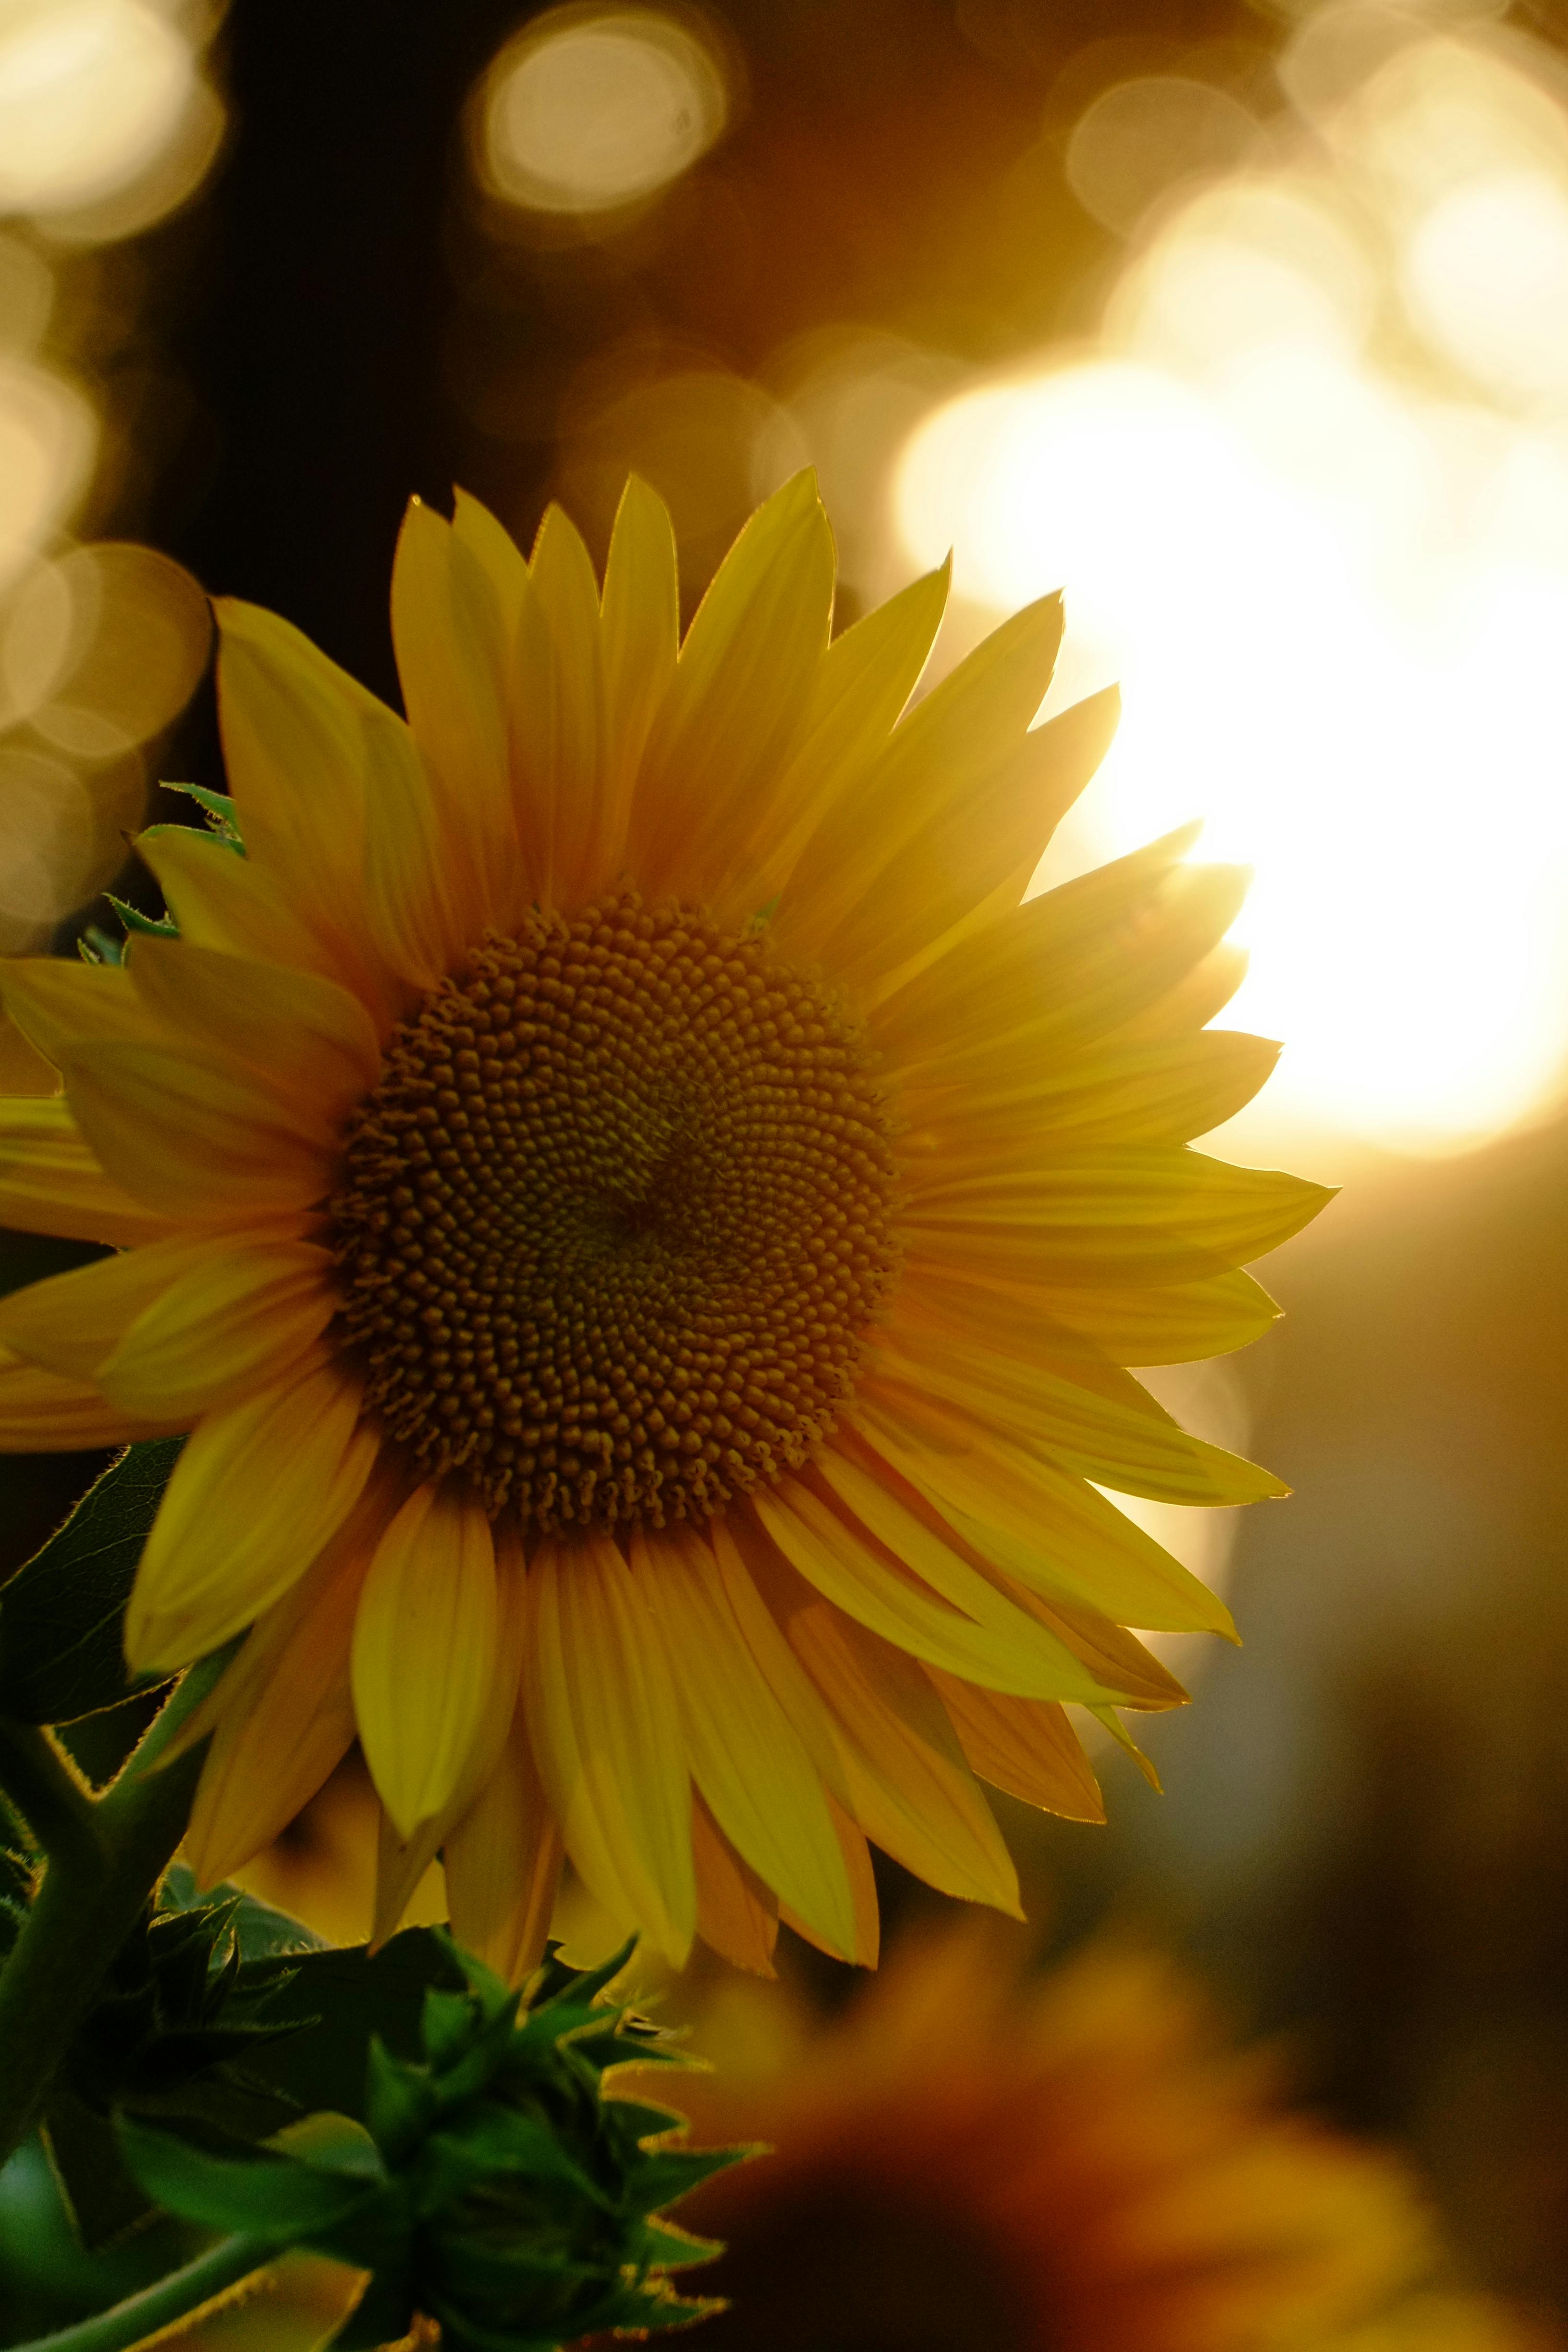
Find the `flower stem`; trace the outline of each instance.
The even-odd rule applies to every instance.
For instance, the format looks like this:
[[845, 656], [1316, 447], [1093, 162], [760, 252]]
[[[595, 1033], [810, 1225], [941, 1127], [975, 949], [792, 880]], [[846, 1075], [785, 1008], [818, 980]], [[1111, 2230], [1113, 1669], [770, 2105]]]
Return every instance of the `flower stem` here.
[[226, 2301], [228, 2292], [265, 2267], [278, 2252], [277, 2241], [238, 2234], [225, 2239], [179, 2270], [101, 2313], [17, 2347], [17, 2352], [121, 2352], [175, 2323], [203, 2315], [205, 2307]]
[[101, 1867], [104, 1862], [95, 1803], [47, 1730], [0, 1716], [0, 1784], [20, 1810], [26, 1825], [51, 1862], [64, 1858], [87, 1870]]
[[0, 1757], [6, 1773], [21, 1761], [16, 1795], [47, 1856], [44, 1881], [0, 1979], [0, 2164], [5, 2160], [35, 2125], [53, 2075], [93, 2000], [100, 1981], [155, 1887], [186, 1826], [202, 1761], [203, 1742], [158, 1769], [150, 1769], [210, 1688], [232, 1654], [226, 1649], [186, 1673], [114, 1783], [95, 1801], [79, 1788], [44, 1735], [8, 1722], [0, 1734]]

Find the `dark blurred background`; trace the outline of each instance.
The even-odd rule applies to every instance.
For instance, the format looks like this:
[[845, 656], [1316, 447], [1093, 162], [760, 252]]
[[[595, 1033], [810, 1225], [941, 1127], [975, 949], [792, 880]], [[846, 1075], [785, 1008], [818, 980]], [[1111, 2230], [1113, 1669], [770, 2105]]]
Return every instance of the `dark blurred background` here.
[[[550, 495], [564, 499], [600, 552], [626, 467], [647, 473], [675, 512], [689, 601], [759, 494], [815, 460], [841, 539], [844, 618], [957, 543], [956, 651], [1019, 594], [1067, 579], [1069, 692], [1126, 675], [1130, 736], [1057, 856], [1062, 872], [1205, 807], [1259, 870], [1255, 1020], [1290, 1040], [1275, 1109], [1215, 1146], [1345, 1182], [1344, 1197], [1266, 1271], [1289, 1317], [1234, 1372], [1167, 1380], [1161, 1392], [1291, 1479], [1295, 1499], [1179, 1538], [1228, 1591], [1247, 1646], [1191, 1667], [1198, 1704], [1149, 1732], [1165, 1797], [1110, 1759], [1105, 1832], [1005, 1813], [1038, 1910], [1063, 1941], [1119, 1913], [1182, 1939], [1248, 2020], [1289, 2033], [1308, 2092], [1333, 2116], [1406, 2140], [1439, 2191], [1472, 2277], [1568, 2305], [1568, 1574], [1562, 1490], [1568, 1379], [1568, 1134], [1556, 1106], [1568, 1013], [1561, 625], [1568, 617], [1568, 119], [1556, 9], [1159, 0], [809, 0], [531, 12], [498, 0], [238, 0], [226, 11], [126, 0], [97, 8], [96, 83], [37, 62], [72, 0], [0, 28], [0, 947], [35, 950], [94, 922], [159, 775], [221, 785], [196, 582], [274, 606], [389, 695], [388, 564], [405, 499], [470, 488], [527, 543]], [[5, 1465], [5, 1566], [24, 1558], [98, 1466], [71, 1457]], [[293, 1847], [326, 1916], [332, 1870], [363, 1889], [331, 1809]], [[5, 1084], [48, 1083], [10, 1035]], [[888, 1874], [894, 1918], [921, 1906]]]

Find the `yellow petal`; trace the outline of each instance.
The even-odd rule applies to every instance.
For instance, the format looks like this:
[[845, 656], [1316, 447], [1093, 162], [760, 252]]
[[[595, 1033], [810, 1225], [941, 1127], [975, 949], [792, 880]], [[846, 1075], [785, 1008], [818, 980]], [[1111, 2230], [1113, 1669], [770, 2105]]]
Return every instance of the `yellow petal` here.
[[494, 1549], [488, 1517], [479, 1498], [468, 1490], [426, 1485], [411, 1495], [381, 1538], [362, 1593], [354, 1629], [351, 1671], [356, 1717], [367, 1764], [390, 1818], [405, 1840], [450, 1802], [485, 1730], [498, 1630]]
[[89, 964], [58, 958], [20, 958], [0, 960], [0, 994], [18, 1028], [58, 1067], [66, 1053], [83, 1045], [103, 1042], [168, 1044], [165, 1029], [138, 994], [129, 972], [121, 967]]
[[[138, 1317], [176, 1282], [208, 1261], [213, 1246], [197, 1239], [162, 1240], [37, 1282], [0, 1300], [0, 1344], [70, 1379], [89, 1381]], [[139, 1418], [178, 1419], [178, 1414], [147, 1413], [120, 1399], [111, 1401]]]
[[967, 1275], [991, 1265], [1058, 1286], [1098, 1286], [1121, 1278], [1141, 1286], [1176, 1283], [1234, 1268], [1275, 1248], [1315, 1217], [1334, 1195], [1332, 1190], [1287, 1174], [1231, 1165], [1192, 1150], [1149, 1148], [1040, 1166], [1033, 1171], [970, 1175], [919, 1184], [902, 1214], [910, 1266]]
[[654, 489], [634, 475], [628, 480], [617, 510], [608, 554], [602, 603], [602, 630], [605, 749], [603, 853], [606, 872], [615, 873], [622, 859], [636, 782], [651, 724], [675, 675], [679, 643], [679, 596], [675, 537], [668, 512]]
[[311, 934], [255, 861], [209, 832], [189, 824], [161, 824], [144, 830], [135, 840], [135, 850], [155, 878], [183, 940], [194, 945], [335, 977], [339, 964], [331, 946]]
[[1094, 776], [1109, 749], [1120, 718], [1120, 695], [1110, 688], [1079, 703], [1025, 736], [1010, 757], [969, 792], [946, 798], [914, 840], [881, 871], [873, 891], [835, 932], [830, 950], [835, 971], [873, 1000], [937, 958], [973, 916], [1001, 896], [1016, 908], [1058, 824]]
[[696, 1899], [691, 1851], [691, 1800], [684, 1739], [672, 1677], [658, 1628], [624, 1559], [608, 1538], [588, 1534], [566, 1548], [547, 1540], [529, 1568], [531, 1616], [524, 1676], [524, 1712], [542, 1778], [573, 1863], [599, 1903], [620, 1923], [645, 1929], [677, 1967], [684, 1962], [695, 1930]]
[[477, 499], [460, 488], [454, 491], [453, 533], [481, 567], [493, 592], [501, 624], [503, 638], [509, 638], [515, 627], [527, 583], [527, 563], [505, 526]]
[[1212, 953], [1243, 901], [1248, 878], [1245, 869], [1183, 865], [1198, 830], [1193, 825], [1019, 906], [973, 931], [875, 1007], [871, 1033], [889, 1066], [919, 1085], [1008, 1083], [1026, 1052], [1032, 1064], [1045, 1055], [1073, 1053], [1143, 1015]]
[[363, 919], [381, 961], [411, 991], [420, 994], [459, 968], [478, 936], [461, 865], [455, 866], [448, 852], [443, 803], [409, 729], [390, 715], [366, 730], [367, 821], [363, 892]]
[[1121, 1365], [1142, 1366], [1192, 1362], [1247, 1346], [1279, 1318], [1279, 1306], [1252, 1275], [1237, 1271], [1184, 1285], [1163, 1287], [1085, 1287], [1034, 1293], [1046, 1311], [1064, 1328], [1076, 1328], [1100, 1356]]
[[854, 791], [842, 794], [810, 841], [791, 879], [773, 922], [781, 951], [804, 961], [816, 961], [845, 926], [874, 906], [880, 923], [897, 923], [907, 912], [883, 897], [883, 877], [946, 811], [969, 807], [994, 792], [999, 777], [1017, 755], [1028, 725], [1045, 697], [1061, 634], [1061, 598], [1053, 595], [1015, 615], [956, 667], [896, 729], [879, 760]]
[[[831, 1523], [817, 1507], [813, 1524], [837, 1544], [845, 1531], [863, 1546], [868, 1534], [887, 1556], [907, 1568], [952, 1606], [1016, 1643], [1021, 1654], [1031, 1656], [1048, 1696], [1088, 1704], [1123, 1694], [1122, 1687], [1084, 1672], [1079, 1651], [1055, 1639], [1040, 1643], [1036, 1629], [1018, 1626], [1016, 1602], [1001, 1597], [984, 1560], [971, 1558], [963, 1538], [914, 1487], [847, 1429], [837, 1444], [824, 1447], [802, 1483], [801, 1493], [809, 1497], [812, 1490], [837, 1509]], [[873, 1625], [871, 1630], [899, 1641], [887, 1625]], [[1042, 1696], [1040, 1680], [1034, 1681], [1028, 1696]]]
[[379, 1446], [374, 1430], [361, 1423], [359, 1382], [334, 1366], [312, 1370], [202, 1421], [182, 1452], [142, 1556], [126, 1620], [126, 1656], [139, 1671], [175, 1667], [214, 1650], [250, 1623], [286, 1591], [342, 1527], [362, 1492]]
[[520, 1667], [527, 1617], [521, 1530], [504, 1520], [492, 1527], [496, 1583], [496, 1630], [482, 1719], [451, 1796], [438, 1811], [426, 1816], [404, 1841], [384, 1813], [378, 1850], [373, 1945], [378, 1946], [395, 1933], [425, 1873], [500, 1762], [517, 1713]]
[[1210, 1031], [1128, 1046], [1121, 1033], [1078, 1055], [1020, 1064], [1004, 1079], [993, 1074], [979, 1083], [950, 1072], [939, 1087], [906, 1083], [900, 1088], [900, 1114], [933, 1159], [983, 1159], [993, 1171], [1013, 1160], [1083, 1154], [1102, 1148], [1187, 1143], [1230, 1118], [1256, 1095], [1271, 1074], [1281, 1050], [1276, 1043], [1240, 1033]]
[[679, 1664], [676, 1682], [694, 1779], [721, 1830], [746, 1862], [840, 1957], [848, 1958], [856, 1941], [853, 1901], [818, 1771], [749, 1649], [711, 1549], [690, 1529], [678, 1525], [651, 1538], [638, 1533], [633, 1539], [632, 1568], [664, 1629], [668, 1654]]
[[818, 664], [827, 646], [834, 571], [832, 541], [811, 474], [799, 475], [754, 513], [712, 580], [683, 643], [675, 676], [649, 734], [629, 825], [630, 866], [649, 898], [673, 892], [700, 903], [723, 886], [738, 886], [736, 844], [756, 837], [760, 806], [771, 811], [767, 834], [785, 831], [789, 815], [777, 798], [796, 743]]
[[[936, 1402], [883, 1394], [868, 1382], [856, 1396], [852, 1421], [876, 1451], [1007, 1574], [1047, 1594], [1087, 1604], [1121, 1623], [1168, 1631], [1215, 1631], [1235, 1637], [1229, 1612], [1188, 1570], [1084, 1482], [993, 1437], [977, 1452], [972, 1425]], [[1000, 1689], [1009, 1685], [994, 1676], [981, 1676], [954, 1660], [934, 1657], [930, 1661]], [[1012, 1685], [1017, 1696], [1058, 1696], [1055, 1690], [1025, 1691]]]
[[508, 685], [510, 761], [519, 837], [541, 901], [558, 908], [575, 908], [610, 878], [603, 865], [602, 696], [598, 591], [591, 562], [579, 534], [558, 507], [550, 507], [542, 524], [513, 639]]
[[337, 1163], [333, 1136], [325, 1123], [243, 1066], [219, 1071], [193, 1054], [159, 1046], [107, 1043], [73, 1048], [68, 1056], [67, 1095], [82, 1131], [108, 1171], [135, 1196], [173, 1216], [228, 1220], [287, 1214], [320, 1203], [331, 1191]]
[[734, 1966], [765, 1978], [776, 1977], [773, 1958], [779, 1921], [779, 1903], [772, 1889], [747, 1866], [721, 1832], [700, 1796], [693, 1802], [692, 1837], [698, 1906], [698, 1934], [711, 1948]]
[[818, 1598], [789, 1608], [784, 1622], [788, 1638], [829, 1706], [844, 1760], [855, 1819], [868, 1836], [902, 1864], [944, 1893], [993, 1905], [1019, 1917], [1016, 1876], [988, 1807], [965, 1762], [935, 1692], [918, 1665]]
[[377, 1003], [384, 984], [359, 919], [365, 817], [364, 725], [384, 706], [288, 623], [258, 607], [225, 597], [214, 604], [221, 631], [216, 680], [226, 766], [248, 860], [316, 946], [326, 968], [371, 1004]]
[[563, 1858], [560, 1831], [547, 1803], [523, 1723], [515, 1717], [506, 1743], [481, 1791], [445, 1840], [444, 1862], [453, 1934], [506, 1982], [520, 1983], [542, 1959]]
[[331, 1252], [305, 1242], [268, 1242], [247, 1247], [211, 1246], [138, 1315], [97, 1370], [97, 1381], [109, 1400], [149, 1420], [186, 1421], [282, 1379], [315, 1346], [338, 1306]]
[[434, 510], [415, 499], [406, 511], [395, 558], [392, 597], [393, 639], [409, 724], [428, 766], [440, 821], [442, 855], [452, 873], [468, 938], [477, 940], [493, 920], [505, 924], [531, 895], [521, 873], [508, 772], [504, 681], [508, 656], [500, 604], [485, 566]]
[[879, 1337], [874, 1354], [879, 1381], [912, 1397], [938, 1397], [977, 1424], [1031, 1452], [1038, 1450], [1097, 1484], [1152, 1499], [1199, 1507], [1241, 1505], [1288, 1493], [1283, 1481], [1240, 1457], [1189, 1435], [1127, 1373], [1084, 1364], [1079, 1381], [1048, 1370], [1038, 1360], [975, 1345], [942, 1326], [921, 1326], [909, 1314]]
[[388, 1514], [385, 1492], [368, 1489], [334, 1538], [291, 1589], [259, 1620], [204, 1709], [200, 1728], [214, 1727], [184, 1846], [199, 1886], [210, 1886], [241, 1867], [277, 1838], [328, 1779], [355, 1737], [348, 1662], [355, 1611], [368, 1563]]
[[125, 1245], [163, 1238], [173, 1231], [172, 1221], [138, 1202], [106, 1176], [63, 1096], [11, 1098], [0, 1103], [0, 1223], [28, 1232]]
[[382, 1060], [376, 1030], [363, 1003], [347, 990], [319, 975], [171, 940], [140, 937], [130, 945], [125, 961], [138, 992], [163, 1024], [169, 1038], [213, 1056], [226, 1071], [240, 1061], [261, 1073], [282, 1097], [300, 1107], [310, 1122], [333, 1129], [381, 1076]]
[[140, 1424], [109, 1404], [93, 1384], [68, 1378], [0, 1349], [0, 1454], [68, 1452], [126, 1444], [136, 1438], [169, 1433]]
[[1031, 1805], [1071, 1820], [1100, 1822], [1105, 1818], [1099, 1785], [1062, 1706], [985, 1691], [936, 1669], [928, 1669], [971, 1767], [980, 1779]]
[[839, 1609], [881, 1637], [921, 1659], [994, 1687], [1035, 1696], [1077, 1696], [1085, 1680], [1080, 1662], [1061, 1644], [1048, 1640], [991, 1585], [953, 1555], [949, 1563], [949, 1580], [957, 1588], [961, 1579], [977, 1617], [948, 1603], [878, 1545], [797, 1481], [784, 1481], [771, 1491], [761, 1487], [748, 1499], [758, 1521], [790, 1564]]
[[717, 920], [739, 926], [781, 893], [813, 833], [845, 793], [851, 793], [881, 752], [926, 664], [945, 606], [951, 570], [945, 565], [916, 582], [835, 637], [816, 670], [799, 741], [774, 795], [757, 808], [757, 823], [736, 848], [736, 878], [718, 890], [712, 902]]

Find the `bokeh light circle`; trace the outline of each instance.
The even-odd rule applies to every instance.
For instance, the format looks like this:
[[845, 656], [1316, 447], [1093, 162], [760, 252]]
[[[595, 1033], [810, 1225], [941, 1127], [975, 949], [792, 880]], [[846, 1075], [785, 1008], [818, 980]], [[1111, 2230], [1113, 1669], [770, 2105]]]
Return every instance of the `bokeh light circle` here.
[[479, 172], [491, 193], [508, 204], [541, 213], [591, 215], [608, 212], [646, 198], [687, 170], [718, 139], [727, 114], [724, 80], [711, 50], [685, 21], [643, 7], [568, 7], [539, 16], [502, 49], [487, 74], [479, 116]]
[[94, 204], [135, 178], [156, 156], [177, 127], [195, 84], [192, 47], [161, 12], [139, 0], [0, 0], [0, 209], [48, 214]]

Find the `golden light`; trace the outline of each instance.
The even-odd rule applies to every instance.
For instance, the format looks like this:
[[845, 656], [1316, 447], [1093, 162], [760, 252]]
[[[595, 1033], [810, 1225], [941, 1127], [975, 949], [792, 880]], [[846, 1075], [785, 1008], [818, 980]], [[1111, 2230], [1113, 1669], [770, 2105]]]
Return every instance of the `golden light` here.
[[717, 140], [726, 119], [725, 85], [713, 54], [686, 22], [650, 7], [565, 7], [536, 18], [500, 52], [487, 74], [479, 113], [479, 172], [492, 193], [509, 204], [541, 213], [590, 215], [612, 211], [647, 197], [688, 169]]
[[[1370, 9], [1338, 9], [1305, 26], [1289, 66], [1316, 132], [1339, 149], [1337, 178], [1309, 151], [1265, 176], [1249, 168], [1160, 215], [1158, 234], [1128, 259], [1092, 346], [1047, 367], [972, 383], [929, 410], [904, 443], [891, 489], [905, 555], [933, 563], [951, 547], [972, 634], [1022, 599], [1066, 585], [1069, 628], [1048, 709], [1120, 676], [1127, 709], [1121, 737], [1056, 857], [1068, 871], [1200, 814], [1209, 820], [1200, 852], [1251, 862], [1257, 877], [1239, 934], [1253, 961], [1234, 1019], [1288, 1041], [1270, 1108], [1237, 1125], [1227, 1148], [1266, 1151], [1280, 1121], [1408, 1150], [1450, 1150], [1507, 1127], [1555, 1091], [1568, 1059], [1568, 806], [1560, 670], [1568, 617], [1568, 185], [1551, 153], [1565, 119], [1518, 43], [1495, 54]], [[1383, 357], [1378, 328], [1405, 300], [1452, 373], [1442, 384]], [[1499, 172], [1499, 144], [1524, 161]]]
[[1187, 77], [1145, 76], [1114, 85], [1096, 98], [1072, 131], [1065, 156], [1067, 178], [1082, 205], [1106, 226], [1120, 231], [1131, 231], [1152, 205], [1186, 182], [1236, 168], [1259, 142], [1259, 127], [1252, 116], [1227, 93]]
[[40, 542], [63, 519], [85, 481], [96, 450], [98, 426], [86, 403], [72, 388], [42, 369], [16, 362], [0, 361], [0, 590], [17, 575]]
[[160, 11], [140, 0], [0, 0], [0, 209], [52, 214], [95, 204], [132, 181], [151, 164], [178, 128], [197, 80], [191, 46]]
[[1542, 174], [1514, 173], [1470, 182], [1436, 205], [1410, 240], [1403, 279], [1412, 315], [1436, 346], [1483, 383], [1528, 401], [1568, 394], [1568, 185]]

